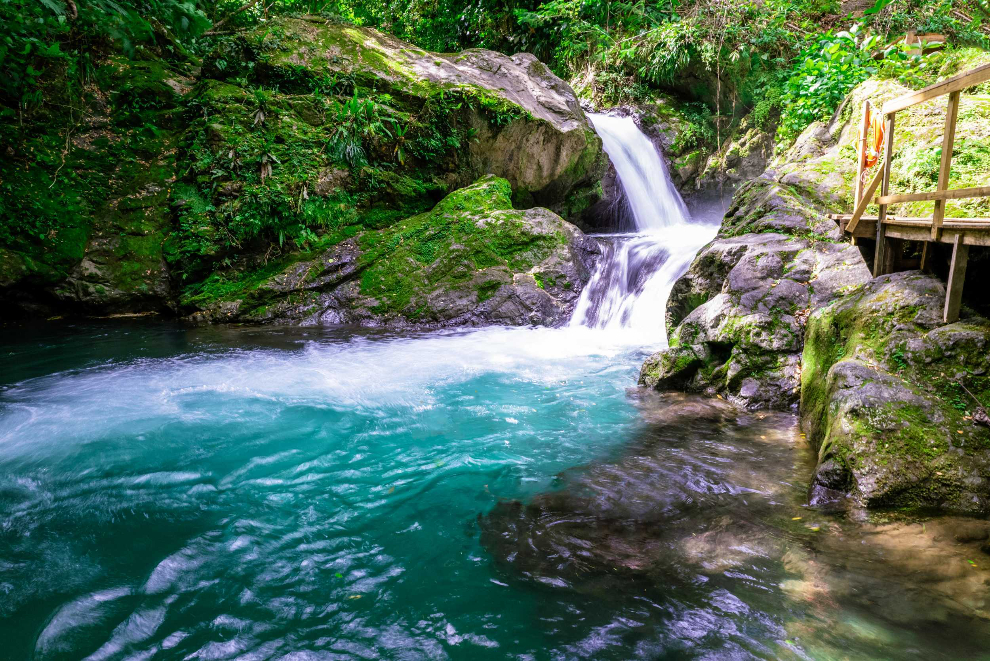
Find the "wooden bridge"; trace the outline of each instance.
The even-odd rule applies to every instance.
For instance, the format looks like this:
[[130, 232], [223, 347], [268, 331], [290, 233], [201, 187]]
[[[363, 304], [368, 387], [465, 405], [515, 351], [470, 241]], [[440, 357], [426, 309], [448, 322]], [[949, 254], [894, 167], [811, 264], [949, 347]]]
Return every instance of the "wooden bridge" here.
[[[943, 318], [948, 323], [957, 321], [970, 245], [990, 246], [990, 218], [945, 218], [946, 200], [990, 196], [990, 185], [959, 189], [948, 189], [952, 155], [961, 91], [990, 79], [990, 63], [921, 90], [904, 95], [884, 104], [881, 111], [883, 143], [875, 146], [884, 148], [884, 155], [877, 172], [868, 185], [863, 180], [871, 155], [868, 144], [873, 109], [867, 100], [859, 136], [857, 181], [854, 213], [833, 215], [844, 231], [850, 234], [854, 243], [859, 237], [876, 239], [876, 248], [873, 270], [874, 277], [905, 268], [929, 269], [932, 242], [946, 243], [953, 246]], [[936, 189], [930, 192], [895, 194], [889, 192], [894, 141], [895, 119], [897, 112], [944, 95], [948, 95], [940, 165]], [[931, 217], [904, 217], [887, 214], [888, 205], [917, 201], [934, 201], [934, 211]], [[911, 263], [902, 259], [903, 241], [923, 242], [920, 262]], [[868, 217], [863, 214], [872, 202], [879, 206], [878, 216]]]

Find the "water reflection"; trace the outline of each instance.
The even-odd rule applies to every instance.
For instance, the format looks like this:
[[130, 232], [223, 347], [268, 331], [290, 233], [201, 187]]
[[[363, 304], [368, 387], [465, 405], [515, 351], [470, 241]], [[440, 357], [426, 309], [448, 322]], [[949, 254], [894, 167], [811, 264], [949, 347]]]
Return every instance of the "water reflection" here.
[[[558, 488], [525, 501], [503, 501], [479, 521], [483, 542], [507, 575], [530, 583], [530, 589], [579, 593], [607, 607], [615, 616], [611, 635], [632, 650], [652, 649], [662, 656], [789, 658], [984, 658], [988, 653], [990, 521], [959, 517], [909, 519], [895, 514], [825, 513], [807, 507], [807, 481], [815, 461], [791, 414], [747, 413], [723, 401], [670, 394], [637, 396], [648, 427], [618, 455], [565, 473]], [[582, 637], [569, 643], [572, 654], [591, 657], [601, 639]], [[646, 630], [658, 636], [648, 646]]]

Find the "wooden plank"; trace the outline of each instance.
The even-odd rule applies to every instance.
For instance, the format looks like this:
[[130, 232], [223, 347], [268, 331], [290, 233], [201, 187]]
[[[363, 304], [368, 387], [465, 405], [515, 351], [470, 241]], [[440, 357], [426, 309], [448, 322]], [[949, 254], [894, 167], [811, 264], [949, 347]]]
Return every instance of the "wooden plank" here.
[[[983, 231], [979, 232], [974, 232], [968, 229], [953, 228], [947, 225], [943, 229], [943, 237], [938, 243], [953, 245], [956, 235], [963, 236], [962, 241], [965, 245], [990, 247], [990, 232]], [[891, 225], [885, 225], [886, 237], [922, 242], [930, 240], [930, 227]]]
[[[902, 221], [909, 222], [919, 221], [918, 222], [930, 223], [930, 217], [915, 217], [887, 215], [885, 222], [890, 223], [894, 223]], [[990, 217], [951, 217], [945, 220], [948, 222], [990, 223]], [[846, 214], [829, 214], [828, 218], [841, 222], [843, 221], [848, 222], [852, 216], [851, 212]], [[873, 221], [877, 221], [877, 216], [862, 215], [860, 222]]]
[[[975, 229], [982, 229], [990, 228], [990, 218], [959, 218], [951, 217], [944, 220], [943, 226], [947, 227], [951, 225], [956, 227], [963, 226]], [[925, 226], [930, 228], [931, 224], [931, 219], [927, 217], [911, 217], [889, 216], [883, 221], [889, 225], [903, 224], [910, 225]], [[864, 217], [860, 222], [865, 222], [868, 218], [875, 221], [877, 217]]]
[[855, 231], [860, 219], [866, 210], [878, 187], [881, 183], [883, 179], [886, 165], [879, 169], [866, 190], [865, 193], [856, 206], [847, 226], [846, 231], [851, 233]]
[[943, 318], [945, 323], [952, 323], [958, 320], [964, 281], [968, 258], [969, 246], [963, 243], [963, 234], [957, 234], [953, 243], [953, 250], [948, 280]]
[[[875, 238], [876, 230], [876, 218], [869, 218], [864, 216], [859, 222], [854, 232], [850, 233], [853, 239], [860, 238], [867, 238], [871, 239]], [[846, 226], [849, 220], [839, 220], [839, 225], [842, 232], [846, 232]]]
[[865, 238], [867, 239], [874, 240], [876, 235], [876, 219], [861, 219], [860, 222], [852, 236], [861, 239]]
[[[880, 204], [876, 230], [876, 242], [873, 273], [874, 277], [884, 274], [884, 270], [886, 263], [886, 231], [884, 223], [887, 211], [887, 204]], [[881, 170], [883, 174], [882, 180], [881, 195], [886, 197], [889, 193], [894, 138], [895, 118], [894, 113], [886, 116], [885, 137], [886, 146], [884, 160]], [[873, 195], [869, 194], [867, 198]]]
[[983, 82], [990, 80], [990, 63], [988, 63], [918, 91], [907, 94], [887, 102], [883, 107], [883, 114], [888, 116], [899, 111], [945, 94], [960, 91]]
[[990, 197], [990, 186], [979, 186], [967, 188], [944, 190], [940, 190], [918, 193], [911, 193], [881, 196], [875, 201], [879, 204], [894, 204], [919, 201], [936, 201], [982, 197]]

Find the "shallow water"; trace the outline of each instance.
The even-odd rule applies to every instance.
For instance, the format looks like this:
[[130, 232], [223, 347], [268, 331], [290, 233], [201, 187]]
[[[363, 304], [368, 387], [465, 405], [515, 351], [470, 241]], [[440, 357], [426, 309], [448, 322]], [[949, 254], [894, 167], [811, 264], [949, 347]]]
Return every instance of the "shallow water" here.
[[587, 329], [492, 329], [404, 336], [307, 329], [188, 328], [139, 322], [10, 329], [0, 339], [0, 638], [10, 658], [588, 658], [981, 658], [990, 649], [985, 521], [946, 519], [912, 522], [816, 512], [804, 506], [812, 458], [791, 414], [744, 414], [719, 401], [644, 396], [631, 387], [644, 354], [638, 341]]

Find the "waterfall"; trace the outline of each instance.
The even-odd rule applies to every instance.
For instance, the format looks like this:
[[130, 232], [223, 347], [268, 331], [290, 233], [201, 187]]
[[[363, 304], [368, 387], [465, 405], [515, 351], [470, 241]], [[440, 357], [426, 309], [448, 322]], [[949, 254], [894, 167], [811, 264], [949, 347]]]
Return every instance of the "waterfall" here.
[[674, 283], [687, 269], [698, 250], [713, 237], [718, 228], [717, 224], [692, 222], [682, 199], [671, 181], [662, 156], [631, 118], [595, 114], [590, 117], [614, 166], [634, 217], [637, 233], [597, 235], [603, 247], [603, 257], [582, 294], [571, 319], [571, 325], [613, 330], [628, 329], [648, 335], [650, 339], [666, 339], [665, 318], [666, 303]]
[[685, 224], [688, 214], [683, 201], [670, 179], [664, 160], [652, 143], [639, 129], [631, 117], [616, 117], [596, 114], [590, 116], [596, 131], [602, 139], [604, 149], [613, 163], [635, 219], [636, 229], [641, 232], [657, 232], [674, 225]]

